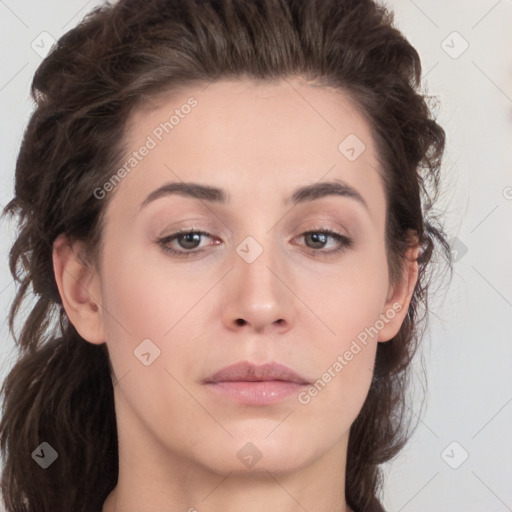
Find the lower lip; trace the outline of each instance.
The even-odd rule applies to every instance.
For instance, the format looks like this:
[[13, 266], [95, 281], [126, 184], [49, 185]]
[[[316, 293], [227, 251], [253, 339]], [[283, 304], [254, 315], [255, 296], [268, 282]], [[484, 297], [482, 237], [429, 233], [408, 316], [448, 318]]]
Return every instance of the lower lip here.
[[267, 405], [281, 402], [292, 395], [297, 394], [308, 385], [287, 381], [272, 380], [274, 381], [225, 381], [213, 383], [206, 383], [207, 387], [213, 391], [238, 402], [251, 405]]

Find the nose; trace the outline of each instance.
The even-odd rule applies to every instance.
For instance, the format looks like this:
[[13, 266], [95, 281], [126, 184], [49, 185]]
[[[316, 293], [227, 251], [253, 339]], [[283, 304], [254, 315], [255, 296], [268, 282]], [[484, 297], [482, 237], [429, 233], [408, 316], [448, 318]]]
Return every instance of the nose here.
[[290, 329], [295, 321], [296, 307], [296, 298], [293, 293], [293, 286], [291, 272], [287, 271], [276, 251], [261, 244], [263, 251], [252, 262], [250, 258], [244, 258], [237, 253], [234, 257], [234, 267], [227, 277], [222, 291], [223, 297], [222, 320], [226, 327], [231, 330], [246, 330], [264, 334], [269, 334], [277, 332], [282, 333]]

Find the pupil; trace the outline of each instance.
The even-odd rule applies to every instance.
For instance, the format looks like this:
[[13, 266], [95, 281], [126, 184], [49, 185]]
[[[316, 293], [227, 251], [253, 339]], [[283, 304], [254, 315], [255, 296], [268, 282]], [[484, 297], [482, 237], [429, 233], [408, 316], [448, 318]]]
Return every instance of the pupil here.
[[321, 245], [325, 244], [325, 234], [316, 234], [314, 233], [309, 235], [312, 239], [314, 243], [318, 243]]
[[[182, 236], [185, 240], [185, 248], [195, 248], [199, 242], [198, 237], [201, 236], [197, 233], [188, 233], [190, 234], [182, 235]], [[187, 243], [191, 243], [192, 246], [187, 246]]]

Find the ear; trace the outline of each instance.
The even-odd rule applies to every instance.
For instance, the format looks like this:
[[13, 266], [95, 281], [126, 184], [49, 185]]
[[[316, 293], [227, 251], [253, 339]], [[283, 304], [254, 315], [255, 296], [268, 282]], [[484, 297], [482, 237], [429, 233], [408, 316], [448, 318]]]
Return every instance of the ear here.
[[102, 318], [101, 295], [100, 281], [96, 271], [84, 258], [85, 251], [83, 242], [78, 241], [71, 243], [65, 235], [61, 233], [53, 243], [53, 267], [57, 285], [63, 306], [70, 321], [82, 338], [94, 344], [100, 344], [105, 342]]
[[390, 286], [388, 295], [381, 317], [384, 321], [384, 326], [379, 332], [378, 341], [383, 342], [391, 340], [398, 332], [407, 314], [410, 303], [418, 278], [418, 263], [419, 245], [416, 237], [416, 243], [407, 249], [405, 263], [401, 278], [394, 286]]

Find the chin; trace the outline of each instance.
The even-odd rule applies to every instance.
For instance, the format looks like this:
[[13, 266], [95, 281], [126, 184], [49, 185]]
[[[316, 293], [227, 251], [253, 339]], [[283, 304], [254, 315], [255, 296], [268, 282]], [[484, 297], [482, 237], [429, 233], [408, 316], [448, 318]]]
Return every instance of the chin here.
[[[294, 472], [313, 463], [328, 447], [317, 446], [311, 442], [311, 435], [305, 436], [292, 435], [288, 432], [283, 431], [281, 436], [277, 436], [274, 431], [268, 438], [268, 432], [264, 435], [244, 436], [236, 435], [226, 443], [209, 444], [209, 457], [205, 458], [205, 452], [196, 455], [202, 464], [214, 472], [224, 474], [230, 473], [242, 475], [247, 474], [257, 475], [271, 473], [276, 475]], [[217, 447], [212, 451], [213, 446]]]

